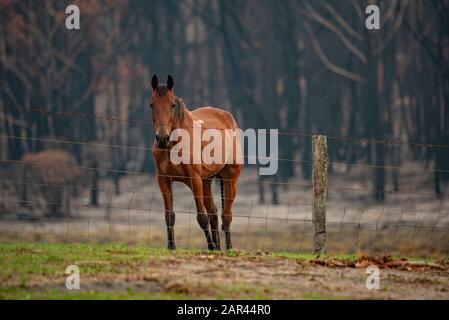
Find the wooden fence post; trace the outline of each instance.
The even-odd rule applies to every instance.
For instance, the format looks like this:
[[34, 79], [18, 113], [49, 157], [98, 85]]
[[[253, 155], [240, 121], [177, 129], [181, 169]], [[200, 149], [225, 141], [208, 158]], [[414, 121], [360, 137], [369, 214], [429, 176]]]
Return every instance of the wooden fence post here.
[[313, 215], [314, 237], [314, 254], [318, 255], [325, 255], [326, 243], [326, 213], [327, 197], [328, 175], [328, 158], [327, 141], [326, 136], [318, 135], [314, 135], [312, 138], [312, 154], [313, 188]]

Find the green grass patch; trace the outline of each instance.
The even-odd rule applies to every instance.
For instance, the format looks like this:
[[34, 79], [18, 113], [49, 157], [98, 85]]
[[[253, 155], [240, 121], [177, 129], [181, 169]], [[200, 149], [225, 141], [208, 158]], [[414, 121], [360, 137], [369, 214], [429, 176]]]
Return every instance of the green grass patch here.
[[108, 291], [106, 292], [94, 291], [60, 290], [28, 291], [18, 288], [11, 289], [0, 289], [0, 299], [19, 300], [174, 300], [195, 299], [195, 297], [182, 293], [174, 293], [170, 292], [164, 293], [157, 293], [143, 292], [132, 290], [128, 290], [112, 292]]

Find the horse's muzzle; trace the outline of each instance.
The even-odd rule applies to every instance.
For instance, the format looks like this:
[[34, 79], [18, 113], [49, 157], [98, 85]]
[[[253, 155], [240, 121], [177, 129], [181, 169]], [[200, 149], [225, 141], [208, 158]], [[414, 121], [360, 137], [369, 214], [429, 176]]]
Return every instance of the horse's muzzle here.
[[158, 146], [158, 148], [164, 149], [167, 148], [167, 147], [169, 143], [169, 139], [170, 139], [168, 135], [156, 135], [155, 139]]

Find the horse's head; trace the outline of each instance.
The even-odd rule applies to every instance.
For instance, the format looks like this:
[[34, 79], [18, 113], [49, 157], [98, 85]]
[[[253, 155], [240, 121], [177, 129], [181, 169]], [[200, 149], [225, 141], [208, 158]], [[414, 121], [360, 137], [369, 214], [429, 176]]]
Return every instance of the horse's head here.
[[167, 79], [167, 84], [163, 85], [158, 83], [158, 79], [156, 75], [154, 75], [151, 82], [152, 90], [152, 94], [150, 104], [152, 111], [153, 127], [154, 127], [156, 142], [159, 148], [165, 148], [168, 146], [172, 129], [175, 125], [180, 112], [180, 99], [176, 98], [173, 91], [174, 82], [173, 77], [169, 75]]

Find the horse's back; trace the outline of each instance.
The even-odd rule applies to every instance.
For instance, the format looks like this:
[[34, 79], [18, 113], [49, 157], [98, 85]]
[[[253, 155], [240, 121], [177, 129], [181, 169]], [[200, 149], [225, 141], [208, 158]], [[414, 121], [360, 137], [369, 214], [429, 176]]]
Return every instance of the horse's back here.
[[191, 112], [194, 116], [204, 122], [204, 128], [229, 129], [237, 129], [238, 126], [232, 114], [227, 111], [217, 108], [208, 106], [206, 107], [200, 107], [196, 109]]
[[[219, 129], [222, 134], [222, 148], [223, 155], [221, 168], [217, 169], [215, 164], [209, 165], [203, 164], [203, 168], [207, 169], [206, 171], [218, 172], [222, 170], [225, 164], [228, 164], [240, 166], [242, 162], [241, 155], [242, 150], [240, 141], [235, 134], [229, 135], [223, 133], [228, 129], [234, 130], [239, 128], [232, 114], [224, 110], [212, 107], [200, 107], [200, 108], [193, 110], [192, 113], [196, 118], [203, 121], [202, 125], [203, 129]], [[207, 143], [203, 142], [203, 149]], [[225, 146], [231, 146], [230, 150]]]

